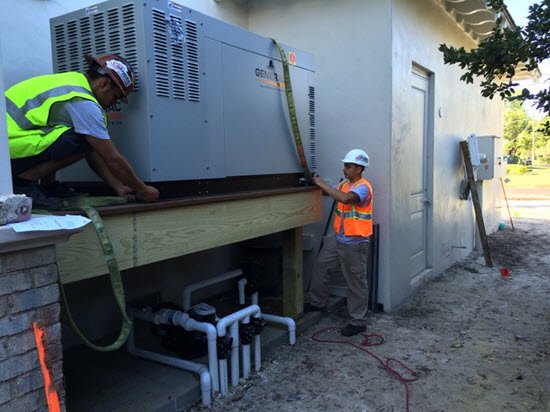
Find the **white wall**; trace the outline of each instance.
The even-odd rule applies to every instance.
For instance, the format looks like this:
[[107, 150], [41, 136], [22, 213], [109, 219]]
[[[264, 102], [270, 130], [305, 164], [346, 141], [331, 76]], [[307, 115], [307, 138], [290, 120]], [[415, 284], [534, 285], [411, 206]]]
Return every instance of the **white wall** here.
[[[417, 235], [409, 230], [408, 194], [401, 189], [408, 178], [406, 165], [412, 162], [410, 150], [401, 140], [408, 125], [408, 99], [412, 61], [434, 73], [435, 111], [441, 108], [441, 115], [434, 118], [433, 217], [433, 273], [438, 273], [469, 253], [473, 247], [475, 231], [472, 203], [459, 200], [459, 185], [462, 178], [462, 162], [458, 142], [471, 133], [502, 135], [502, 103], [481, 98], [478, 86], [464, 84], [458, 80], [461, 73], [456, 67], [445, 66], [438, 45], [444, 42], [471, 47], [475, 44], [433, 0], [390, 0], [371, 2], [355, 0], [334, 1], [316, 0], [266, 2], [258, 0], [249, 2], [249, 30], [272, 37], [314, 54], [316, 62], [316, 88], [318, 169], [321, 175], [336, 181], [341, 175], [340, 156], [352, 147], [363, 147], [371, 157], [371, 166], [366, 175], [372, 181], [375, 192], [374, 215], [381, 228], [379, 298], [388, 311], [397, 308], [413, 291], [408, 273], [409, 237]], [[484, 184], [484, 199], [487, 206], [495, 200], [495, 184]], [[486, 207], [489, 231], [494, 228], [496, 210]], [[465, 244], [467, 249], [451, 248]]]
[[[472, 202], [459, 200], [459, 184], [463, 177], [462, 158], [458, 142], [472, 133], [479, 135], [503, 135], [503, 105], [499, 99], [491, 100], [481, 97], [479, 86], [467, 85], [458, 80], [462, 72], [458, 67], [444, 65], [442, 55], [437, 49], [441, 42], [467, 48], [476, 46], [473, 40], [469, 39], [448, 15], [431, 0], [392, 0], [393, 74], [393, 84], [392, 175], [391, 282], [389, 290], [391, 302], [399, 304], [412, 292], [407, 272], [408, 256], [407, 237], [416, 235], [407, 231], [409, 225], [408, 204], [408, 194], [398, 190], [397, 181], [406, 187], [408, 177], [406, 167], [396, 167], [410, 160], [410, 148], [403, 140], [401, 131], [407, 129], [408, 107], [408, 94], [412, 61], [434, 73], [434, 150], [433, 199], [433, 272], [437, 274], [470, 253], [474, 245], [475, 225]], [[484, 184], [484, 204], [495, 205], [498, 200], [498, 180]], [[501, 211], [494, 208], [484, 207], [485, 217], [489, 232], [495, 229]], [[465, 250], [451, 246], [467, 246]]]
[[[0, 195], [12, 194], [11, 170], [9, 158], [9, 152], [7, 138], [6, 119], [2, 114], [0, 117]], [[0, 64], [0, 96], [3, 96], [5, 91], [3, 77], [3, 69]], [[5, 101], [2, 97], [0, 100], [0, 113], [5, 113]], [[0, 61], [2, 57], [1, 38], [1, 33], [0, 36]]]
[[[362, 148], [370, 155], [371, 166], [364, 175], [373, 183], [375, 196], [374, 207], [374, 221], [381, 224], [381, 263], [387, 259], [389, 243], [390, 205], [389, 179], [390, 173], [391, 93], [391, 44], [390, 1], [328, 0], [304, 0], [300, 1], [284, 0], [269, 2], [259, 0], [249, 2], [249, 30], [276, 39], [313, 54], [315, 59], [317, 143], [318, 172], [322, 177], [336, 184], [343, 175], [341, 160], [346, 152], [353, 148]], [[380, 290], [387, 289], [388, 264], [380, 264]], [[326, 216], [332, 203], [326, 201], [323, 208]], [[317, 236], [320, 229], [322, 225], [317, 225]]]

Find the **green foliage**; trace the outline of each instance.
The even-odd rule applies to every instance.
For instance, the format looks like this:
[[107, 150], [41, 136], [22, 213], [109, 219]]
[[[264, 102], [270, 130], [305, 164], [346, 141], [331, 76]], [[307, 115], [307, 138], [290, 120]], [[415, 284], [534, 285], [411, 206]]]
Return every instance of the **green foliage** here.
[[515, 164], [510, 164], [506, 166], [506, 171], [508, 175], [512, 174], [513, 175], [522, 175], [528, 172], [528, 170], [527, 166], [523, 165]]
[[[533, 101], [536, 108], [550, 115], [550, 93], [548, 89], [544, 89], [535, 94], [526, 89], [515, 91], [518, 84], [513, 81], [518, 65], [523, 62], [527, 70], [532, 71], [544, 60], [550, 57], [550, 0], [544, 0], [529, 7], [528, 24], [523, 28], [519, 27], [517, 31], [502, 26], [503, 17], [497, 18], [496, 23], [491, 35], [481, 41], [477, 48], [467, 51], [463, 47], [457, 48], [442, 43], [438, 49], [443, 53], [445, 64], [456, 64], [466, 72], [459, 79], [467, 83], [473, 83], [475, 77], [481, 78], [481, 94], [485, 97], [492, 99], [495, 95], [510, 101]], [[505, 6], [503, 0], [490, 0], [486, 3], [497, 12], [502, 11]], [[550, 120], [542, 124], [542, 130], [546, 135], [550, 135]]]

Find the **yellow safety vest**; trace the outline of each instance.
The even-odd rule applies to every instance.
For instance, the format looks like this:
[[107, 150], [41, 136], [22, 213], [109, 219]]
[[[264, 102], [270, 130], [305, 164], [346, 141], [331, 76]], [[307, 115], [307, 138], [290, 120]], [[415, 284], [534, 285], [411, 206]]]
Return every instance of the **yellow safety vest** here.
[[102, 110], [105, 123], [107, 126], [107, 119], [106, 114], [99, 104], [92, 91], [88, 79], [80, 72], [68, 72], [64, 73], [39, 76], [28, 79], [13, 86], [5, 92], [6, 101], [7, 125], [10, 157], [14, 159], [33, 156], [42, 152], [58, 139], [60, 135], [73, 127], [62, 125], [49, 125], [49, 120], [51, 108], [55, 103], [67, 101], [77, 98], [89, 100], [97, 104]]
[[373, 203], [373, 193], [371, 184], [366, 179], [362, 178], [350, 187], [350, 180], [345, 180], [338, 185], [338, 190], [347, 192], [353, 189], [353, 187], [363, 184], [368, 186], [371, 197], [370, 201], [366, 207], [359, 207], [358, 204], [346, 204], [339, 202], [337, 206], [334, 221], [334, 230], [338, 234], [341, 226], [342, 219], [343, 217], [343, 225], [344, 235], [349, 236], [355, 236], [366, 237], [370, 236], [373, 232], [372, 207]]

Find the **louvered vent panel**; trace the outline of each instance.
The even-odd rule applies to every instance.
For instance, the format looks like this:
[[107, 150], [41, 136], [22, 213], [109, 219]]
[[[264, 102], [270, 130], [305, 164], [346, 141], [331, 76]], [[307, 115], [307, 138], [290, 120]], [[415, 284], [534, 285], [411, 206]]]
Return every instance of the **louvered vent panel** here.
[[57, 67], [60, 72], [64, 72], [68, 71], [68, 57], [66, 37], [66, 25], [60, 24], [54, 27], [54, 46], [57, 53]]
[[108, 47], [109, 53], [123, 55], [121, 40], [122, 42], [121, 29], [121, 10], [118, 8], [114, 8], [107, 11], [107, 19]]
[[134, 91], [138, 91], [140, 88], [140, 76], [138, 64], [136, 32], [135, 11], [134, 4], [130, 3], [122, 6], [122, 36], [124, 47], [123, 55], [131, 65], [134, 71], [136, 77]]
[[88, 67], [85, 67], [85, 61], [84, 56], [89, 54], [93, 54], [91, 24], [90, 17], [87, 16], [80, 19], [80, 25], [81, 47], [81, 53], [80, 60], [82, 64], [81, 71], [85, 71]]
[[139, 90], [139, 72], [137, 64], [137, 49], [135, 13], [135, 7], [133, 3], [129, 3], [117, 8], [112, 8], [104, 12], [100, 12], [61, 24], [54, 26], [54, 46], [57, 56], [57, 72], [76, 71], [85, 72], [88, 68], [84, 58], [86, 54], [97, 55], [108, 53], [112, 53], [124, 56], [132, 66], [136, 75], [136, 81], [134, 90]]
[[315, 171], [316, 167], [316, 135], [315, 102], [315, 87], [309, 87], [309, 116], [310, 122], [309, 126], [310, 148], [310, 160], [309, 165], [311, 170]]
[[73, 20], [67, 23], [67, 39], [69, 55], [68, 68], [69, 71], [76, 71], [80, 70], [80, 60], [81, 54], [80, 54], [78, 25], [76, 20]]
[[[185, 67], [184, 44], [182, 40], [178, 42], [172, 42], [171, 47], [171, 55], [172, 59], [171, 63], [172, 75], [172, 83], [173, 97], [177, 99], [186, 99], [185, 86]], [[170, 17], [172, 24], [181, 27], [182, 25], [182, 18], [172, 15]]]
[[156, 94], [162, 97], [170, 97], [169, 87], [168, 50], [167, 46], [168, 42], [168, 35], [166, 26], [166, 15], [163, 11], [156, 9], [152, 9], [153, 25], [153, 40], [154, 58]]
[[198, 36], [197, 23], [186, 19], [185, 25], [186, 41], [187, 65], [188, 93], [189, 101], [200, 102], [200, 83], [199, 70], [198, 47]]
[[93, 22], [94, 47], [94, 54], [97, 55], [107, 53], [107, 49], [105, 29], [105, 19], [104, 13], [100, 12], [101, 13], [94, 14], [92, 18]]

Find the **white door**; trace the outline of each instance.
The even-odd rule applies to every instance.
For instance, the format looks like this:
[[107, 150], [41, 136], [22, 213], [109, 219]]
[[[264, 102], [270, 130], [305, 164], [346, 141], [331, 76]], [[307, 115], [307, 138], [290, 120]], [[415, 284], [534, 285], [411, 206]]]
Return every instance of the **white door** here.
[[410, 238], [409, 273], [412, 278], [427, 270], [430, 266], [429, 247], [429, 231], [428, 231], [431, 201], [430, 179], [428, 174], [431, 169], [431, 165], [429, 145], [431, 136], [430, 127], [431, 122], [430, 113], [431, 106], [430, 91], [430, 83], [429, 74], [413, 66], [410, 98], [411, 118], [411, 130], [410, 141], [408, 146], [411, 151], [410, 161], [407, 166], [410, 172], [409, 201], [410, 223], [411, 234]]

